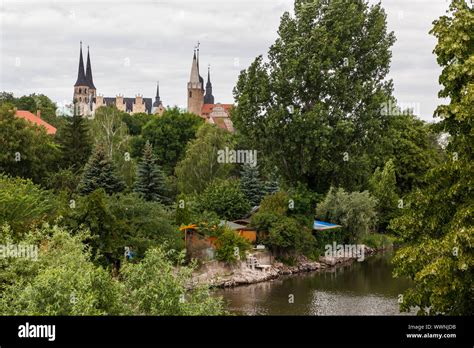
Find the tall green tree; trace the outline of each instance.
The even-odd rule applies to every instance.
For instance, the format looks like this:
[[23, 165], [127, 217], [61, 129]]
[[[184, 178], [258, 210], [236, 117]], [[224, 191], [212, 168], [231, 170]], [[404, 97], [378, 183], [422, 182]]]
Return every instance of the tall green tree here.
[[94, 151], [84, 169], [84, 172], [79, 187], [80, 194], [88, 194], [102, 187], [108, 194], [118, 193], [124, 189], [124, 184], [117, 174], [115, 165], [106, 153], [102, 145], [97, 145]]
[[370, 190], [372, 194], [377, 200], [377, 208], [379, 219], [379, 228], [386, 231], [389, 221], [394, 217], [399, 205], [397, 191], [395, 169], [393, 162], [391, 160], [387, 162], [382, 171], [378, 166], [370, 180]]
[[439, 94], [440, 97], [449, 97], [451, 103], [437, 107], [436, 115], [442, 119], [437, 126], [442, 130], [449, 133], [450, 139], [447, 150], [450, 157], [446, 162], [429, 172], [424, 186], [415, 190], [407, 200], [403, 215], [392, 221], [390, 228], [401, 236], [405, 243], [404, 247], [397, 251], [394, 261], [396, 276], [407, 276], [413, 280], [414, 286], [404, 293], [401, 311], [408, 311], [417, 307], [418, 314], [471, 315], [474, 311], [474, 221], [474, 204], [473, 183], [474, 161], [472, 148], [474, 134], [472, 128], [474, 101], [474, 83], [472, 73], [474, 69], [474, 38], [471, 34], [474, 30], [474, 12], [465, 1], [456, 0], [451, 3], [448, 14], [435, 21], [431, 33], [439, 40], [434, 51], [442, 68], [440, 79], [443, 88]]
[[93, 146], [88, 125], [87, 120], [81, 116], [75, 113], [67, 123], [65, 127], [62, 128], [58, 135], [57, 140], [61, 147], [62, 156], [61, 161], [61, 167], [66, 168], [71, 167], [77, 170], [82, 168], [88, 160], [92, 152]]
[[387, 161], [393, 160], [397, 184], [397, 190], [399, 194], [405, 194], [410, 192], [414, 188], [422, 186], [425, 182], [425, 174], [430, 170], [434, 168], [442, 162], [444, 155], [440, 146], [437, 140], [438, 136], [436, 128], [419, 119], [409, 111], [389, 116], [382, 126], [384, 136], [380, 141], [380, 146], [374, 154], [374, 163], [377, 163], [377, 167], [383, 167]]
[[263, 183], [263, 187], [264, 195], [270, 195], [275, 193], [279, 191], [280, 189], [279, 181], [277, 175], [275, 171], [272, 171], [268, 177], [268, 179]]
[[215, 212], [220, 218], [228, 220], [234, 220], [242, 217], [250, 211], [250, 204], [240, 188], [239, 182], [236, 180], [216, 180], [210, 184], [198, 198], [198, 205], [201, 211]]
[[264, 194], [264, 186], [259, 177], [259, 171], [257, 166], [252, 166], [248, 164], [244, 164], [241, 173], [240, 185], [242, 191], [252, 206], [258, 206]]
[[287, 12], [282, 15], [277, 41], [269, 48], [268, 63], [264, 63], [263, 57], [258, 57], [247, 70], [242, 72], [234, 91], [236, 106], [233, 111], [233, 120], [237, 129], [253, 141], [253, 146], [257, 149], [277, 167], [283, 178], [291, 183], [302, 182], [318, 192], [325, 192], [331, 184], [353, 190], [362, 188], [372, 172], [371, 153], [381, 138], [381, 125], [385, 116], [381, 114], [381, 107], [391, 95], [392, 83], [386, 79], [391, 57], [390, 47], [395, 41], [394, 34], [387, 31], [386, 15], [380, 4], [369, 6], [367, 1], [357, 1], [335, 0], [331, 1], [295, 0], [294, 16]]
[[148, 140], [143, 151], [143, 156], [141, 161], [138, 166], [137, 173], [137, 179], [135, 183], [134, 191], [140, 194], [146, 201], [158, 201], [163, 203], [167, 201], [166, 193], [165, 178], [160, 166], [156, 162], [153, 152], [153, 148]]
[[124, 158], [124, 153], [130, 151], [129, 143], [130, 138], [127, 125], [123, 122], [122, 117], [123, 112], [119, 111], [115, 106], [109, 106], [105, 107], [100, 107], [95, 113], [93, 122], [91, 124], [91, 134], [94, 140], [103, 147], [109, 157], [117, 161], [118, 160]]
[[232, 149], [234, 142], [231, 134], [213, 125], [205, 124], [198, 130], [196, 139], [190, 141], [187, 147], [185, 155], [182, 161], [180, 161], [176, 167], [176, 174], [178, 181], [178, 188], [185, 193], [201, 193], [214, 179], [224, 179], [228, 177], [234, 165], [230, 163], [218, 163], [218, 152], [223, 151], [227, 147]]
[[174, 169], [176, 165], [184, 156], [186, 150], [186, 146], [188, 142], [196, 137], [196, 133], [199, 127], [203, 124], [203, 119], [193, 114], [180, 112], [176, 107], [165, 111], [161, 117], [156, 117], [142, 128], [142, 135], [134, 144], [133, 154], [138, 157], [141, 153], [146, 141], [149, 141], [153, 146], [158, 162], [162, 167], [167, 175], [174, 173]]
[[58, 146], [54, 141], [52, 136], [47, 134], [45, 129], [15, 116], [15, 110], [13, 105], [7, 103], [0, 106], [0, 172], [15, 176], [32, 179], [36, 183], [43, 183], [47, 178], [48, 174], [57, 170], [57, 161], [60, 155], [60, 151]]

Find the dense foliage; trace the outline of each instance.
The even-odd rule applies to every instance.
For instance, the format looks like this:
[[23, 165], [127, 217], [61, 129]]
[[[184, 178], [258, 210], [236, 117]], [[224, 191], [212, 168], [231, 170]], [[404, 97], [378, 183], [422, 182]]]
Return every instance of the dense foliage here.
[[355, 192], [349, 193], [342, 189], [331, 188], [322, 202], [317, 205], [316, 212], [316, 216], [323, 221], [339, 224], [347, 231], [347, 241], [354, 241], [363, 236], [375, 230], [377, 219], [377, 214], [376, 209], [377, 201], [368, 191], [360, 192]]
[[54, 171], [57, 167], [57, 160], [61, 154], [58, 145], [54, 142], [52, 137], [46, 133], [44, 127], [35, 126], [23, 119], [15, 117], [15, 110], [11, 104], [6, 103], [0, 106], [0, 171], [13, 176], [18, 176], [31, 179], [36, 183], [43, 183], [49, 173]]
[[294, 10], [294, 17], [287, 12], [283, 14], [278, 33], [279, 37], [269, 50], [267, 64], [260, 55], [241, 75], [234, 91], [237, 104], [233, 113], [234, 124], [270, 162], [277, 167], [284, 178], [291, 183], [304, 182], [312, 189], [323, 192], [333, 185], [356, 189], [364, 185], [372, 167], [371, 158], [383, 135], [381, 128], [387, 117], [380, 113], [381, 105], [389, 99], [392, 88], [391, 82], [385, 79], [389, 69], [391, 53], [389, 49], [395, 40], [393, 33], [387, 32], [386, 16], [380, 4], [369, 7], [366, 1], [348, 2], [344, 0], [326, 1], [296, 0]]
[[124, 189], [124, 184], [120, 177], [117, 175], [117, 171], [113, 161], [111, 159], [106, 153], [102, 145], [97, 145], [93, 153], [85, 167], [84, 172], [79, 187], [80, 192], [83, 194], [88, 194], [100, 188], [104, 189], [109, 194], [120, 192]]
[[176, 167], [176, 174], [180, 191], [186, 193], [201, 193], [214, 179], [227, 179], [233, 167], [233, 164], [217, 162], [218, 156], [218, 151], [222, 150], [226, 147], [232, 148], [233, 143], [231, 134], [213, 125], [205, 124], [200, 127], [196, 135], [196, 139], [190, 141], [183, 158]]
[[391, 222], [390, 226], [393, 231], [399, 234], [406, 244], [396, 253], [395, 261], [395, 276], [407, 276], [414, 281], [415, 286], [405, 292], [401, 309], [407, 311], [416, 307], [419, 314], [471, 315], [474, 311], [474, 257], [473, 242], [474, 231], [473, 156], [472, 147], [474, 143], [472, 130], [474, 85], [472, 74], [474, 70], [474, 39], [471, 34], [474, 30], [474, 10], [468, 6], [466, 2], [456, 0], [451, 3], [449, 14], [434, 22], [434, 26], [431, 32], [439, 40], [434, 51], [442, 68], [440, 80], [443, 86], [439, 97], [449, 97], [451, 103], [437, 107], [436, 113], [442, 120], [437, 126], [450, 135], [448, 149], [451, 154], [450, 158], [426, 176], [426, 185], [414, 191], [407, 200], [408, 204], [402, 215]]
[[[80, 232], [74, 235], [59, 227], [46, 225], [25, 237], [24, 244], [40, 244], [37, 261], [21, 258], [0, 258], [0, 288], [2, 292], [0, 299], [0, 315], [184, 315], [218, 315], [224, 313], [222, 299], [210, 296], [207, 286], [196, 286], [192, 291], [186, 290], [191, 278], [193, 268], [184, 266], [180, 260], [177, 273], [175, 266], [166, 252], [159, 248], [150, 249], [141, 263], [128, 263], [123, 267], [120, 279], [113, 278], [102, 268], [94, 264], [91, 252], [84, 242], [88, 237], [87, 232]], [[6, 243], [9, 239], [9, 228], [3, 227], [0, 236], [0, 243]]]
[[198, 198], [198, 204], [201, 211], [206, 211], [215, 212], [220, 218], [228, 220], [234, 220], [242, 217], [250, 211], [250, 204], [240, 188], [239, 182], [235, 180], [216, 180], [208, 186], [202, 194]]
[[240, 183], [241, 189], [245, 196], [246, 196], [252, 207], [258, 206], [265, 193], [265, 188], [264, 184], [260, 180], [258, 167], [245, 164], [242, 168]]
[[134, 155], [140, 156], [144, 145], [148, 140], [152, 145], [159, 163], [163, 168], [167, 174], [172, 174], [177, 163], [183, 158], [186, 148], [187, 143], [191, 140], [195, 138], [198, 128], [203, 124], [203, 120], [199, 117], [193, 114], [187, 113], [182, 113], [176, 108], [165, 111], [162, 116], [154, 118], [143, 127], [141, 135], [134, 143]]
[[140, 194], [145, 200], [152, 201], [158, 201], [163, 203], [167, 201], [166, 192], [166, 186], [164, 174], [161, 169], [161, 168], [156, 162], [151, 144], [147, 142], [143, 151], [143, 156], [141, 161], [138, 166], [137, 173], [137, 179], [135, 183], [134, 191]]

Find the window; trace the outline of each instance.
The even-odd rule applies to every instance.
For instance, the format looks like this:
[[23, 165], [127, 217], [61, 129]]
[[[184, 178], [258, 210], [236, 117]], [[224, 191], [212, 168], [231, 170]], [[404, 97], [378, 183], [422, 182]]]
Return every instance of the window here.
[[192, 98], [192, 91], [189, 91], [189, 98]]

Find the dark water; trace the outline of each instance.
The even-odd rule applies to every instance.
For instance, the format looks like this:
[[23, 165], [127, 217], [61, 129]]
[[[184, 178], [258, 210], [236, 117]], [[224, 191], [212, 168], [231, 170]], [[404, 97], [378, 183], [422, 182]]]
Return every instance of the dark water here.
[[349, 265], [336, 268], [329, 271], [308, 273], [286, 276], [273, 281], [233, 288], [216, 290], [216, 295], [222, 296], [228, 304], [228, 310], [236, 314], [255, 315], [399, 315], [398, 295], [403, 293], [410, 285], [409, 279], [392, 278], [392, 266], [390, 262], [394, 253], [390, 251], [370, 257], [362, 262], [355, 262]]

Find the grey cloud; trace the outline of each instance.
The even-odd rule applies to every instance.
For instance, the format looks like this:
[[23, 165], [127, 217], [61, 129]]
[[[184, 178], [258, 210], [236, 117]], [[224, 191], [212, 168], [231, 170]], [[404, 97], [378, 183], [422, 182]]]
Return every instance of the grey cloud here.
[[[12, 91], [17, 95], [43, 93], [60, 102], [70, 99], [77, 72], [79, 41], [83, 39], [84, 47], [90, 44], [94, 78], [99, 94], [114, 96], [119, 93], [131, 96], [139, 93], [151, 97], [155, 93], [156, 81], [160, 80], [160, 90], [164, 104], [185, 106], [186, 100], [186, 83], [189, 77], [193, 48], [197, 41], [201, 41], [201, 75], [205, 76], [208, 64], [210, 63], [216, 101], [228, 103], [233, 101], [232, 91], [241, 69], [246, 68], [257, 55], [264, 54], [276, 38], [280, 18], [284, 11], [292, 9], [293, 0], [226, 1], [210, 0], [199, 1], [187, 0], [166, 1], [158, 0], [123, 1], [101, 0], [97, 1], [31, 0], [4, 0], [0, 13], [0, 90]], [[432, 51], [436, 42], [428, 33], [434, 20], [444, 13], [448, 6], [446, 0], [383, 0], [382, 5], [387, 13], [389, 29], [395, 32], [398, 41], [393, 48], [392, 68], [389, 77], [394, 79], [396, 99], [405, 100], [411, 96], [423, 104], [422, 118], [428, 119], [439, 102], [437, 98], [439, 69]], [[14, 66], [17, 57], [21, 60], [21, 66]], [[234, 65], [235, 58], [240, 62], [239, 66]], [[131, 66], [124, 66], [127, 58]]]

